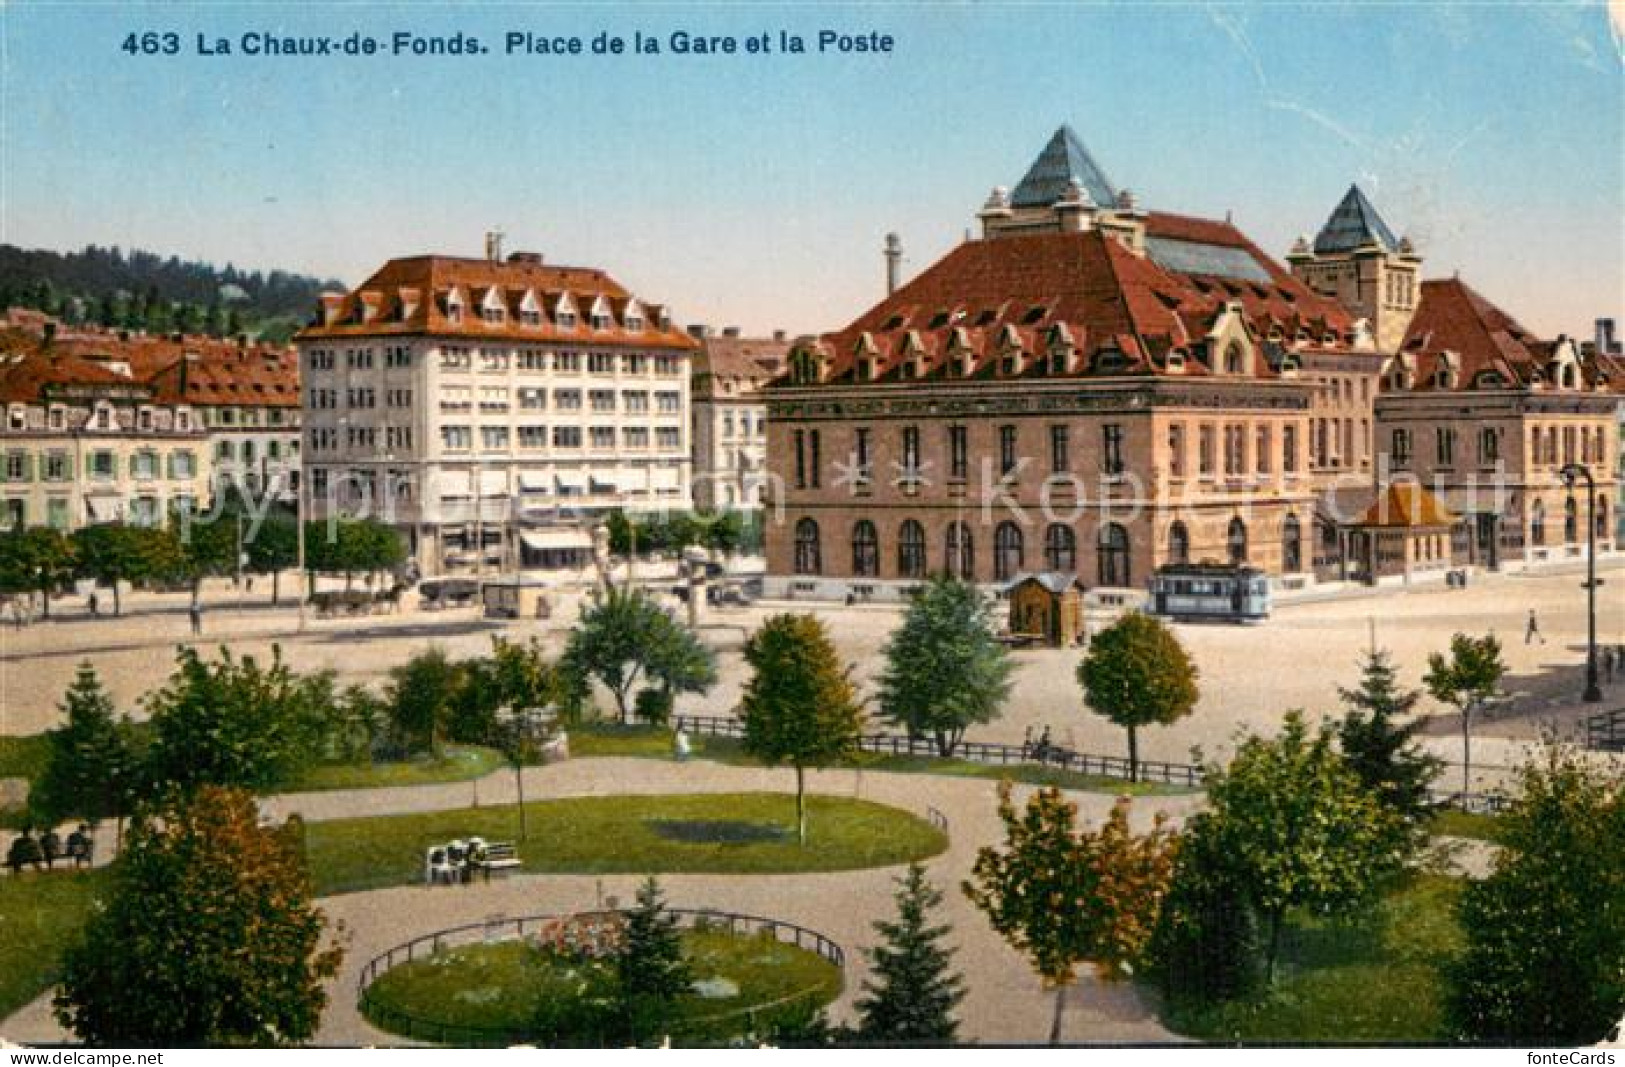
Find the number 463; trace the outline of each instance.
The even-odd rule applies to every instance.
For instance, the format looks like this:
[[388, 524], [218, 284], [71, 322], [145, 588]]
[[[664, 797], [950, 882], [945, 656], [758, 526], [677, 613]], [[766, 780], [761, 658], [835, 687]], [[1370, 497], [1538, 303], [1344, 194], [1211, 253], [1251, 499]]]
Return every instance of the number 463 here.
[[131, 55], [176, 55], [179, 50], [179, 35], [175, 33], [162, 33], [154, 32], [136, 33], [132, 32], [127, 36], [120, 49]]

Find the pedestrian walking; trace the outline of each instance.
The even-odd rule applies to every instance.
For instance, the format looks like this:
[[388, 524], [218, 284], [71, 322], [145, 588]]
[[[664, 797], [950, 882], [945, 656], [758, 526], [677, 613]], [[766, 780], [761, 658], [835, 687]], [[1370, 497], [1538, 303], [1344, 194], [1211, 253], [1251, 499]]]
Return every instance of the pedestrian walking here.
[[202, 609], [200, 604], [194, 602], [189, 609], [189, 616], [192, 636], [200, 636], [202, 633]]
[[1526, 646], [1538, 638], [1542, 645], [1546, 644], [1546, 639], [1540, 631], [1536, 613], [1534, 609], [1530, 609], [1527, 622], [1525, 641]]
[[1604, 646], [1602, 653], [1603, 668], [1606, 682], [1610, 684], [1613, 682], [1616, 663], [1616, 657], [1614, 649], [1608, 646]]
[[99, 617], [100, 611], [100, 607], [98, 595], [93, 589], [88, 595], [87, 600], [87, 605], [89, 612], [92, 617]]

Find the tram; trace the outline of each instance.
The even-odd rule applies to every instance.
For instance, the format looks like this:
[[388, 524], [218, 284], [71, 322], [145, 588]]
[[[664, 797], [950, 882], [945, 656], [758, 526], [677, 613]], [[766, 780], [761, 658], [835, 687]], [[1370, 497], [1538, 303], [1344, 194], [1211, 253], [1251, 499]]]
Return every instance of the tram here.
[[1168, 564], [1158, 569], [1152, 577], [1150, 585], [1150, 606], [1153, 614], [1181, 621], [1222, 621], [1249, 624], [1259, 623], [1268, 618], [1270, 610], [1270, 590], [1267, 576], [1256, 568], [1238, 564], [1199, 563], [1195, 564]]

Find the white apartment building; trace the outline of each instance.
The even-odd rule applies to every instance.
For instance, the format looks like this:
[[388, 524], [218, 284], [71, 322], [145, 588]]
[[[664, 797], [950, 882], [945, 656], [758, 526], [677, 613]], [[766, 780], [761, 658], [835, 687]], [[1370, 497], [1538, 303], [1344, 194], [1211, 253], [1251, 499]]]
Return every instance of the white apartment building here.
[[705, 326], [695, 325], [688, 330], [702, 345], [693, 362], [693, 504], [701, 511], [751, 509], [762, 506], [766, 482], [767, 408], [761, 387], [783, 372], [790, 342], [781, 330], [768, 338], [744, 338], [737, 327], [726, 327], [719, 336]]
[[505, 260], [423, 256], [392, 260], [351, 293], [324, 295], [317, 323], [299, 333], [307, 503], [313, 517], [370, 511], [401, 528], [422, 575], [583, 567], [590, 561], [593, 528], [611, 511], [686, 507], [690, 494], [689, 416], [690, 360], [698, 344], [672, 325], [666, 307], [643, 303], [600, 269], [549, 266], [535, 253], [516, 253]]

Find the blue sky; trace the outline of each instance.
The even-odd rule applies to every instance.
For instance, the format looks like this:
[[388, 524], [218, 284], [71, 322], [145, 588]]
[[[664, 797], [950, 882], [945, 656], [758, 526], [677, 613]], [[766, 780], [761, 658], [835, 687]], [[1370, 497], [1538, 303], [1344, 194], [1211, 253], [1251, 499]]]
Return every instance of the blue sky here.
[[[1360, 181], [1393, 227], [1418, 242], [1430, 277], [1459, 273], [1538, 332], [1589, 332], [1593, 317], [1625, 311], [1625, 87], [1619, 42], [1601, 5], [765, 5], [241, 4], [90, 5], [13, 2], [0, 7], [5, 49], [0, 239], [30, 247], [139, 246], [248, 267], [284, 267], [357, 282], [391, 256], [426, 251], [479, 255], [484, 230], [503, 228], [509, 249], [539, 249], [552, 261], [605, 267], [645, 298], [671, 304], [680, 320], [802, 332], [838, 328], [882, 295], [882, 235], [900, 232], [913, 274], [958, 242], [993, 184], [1013, 185], [1056, 126], [1071, 123], [1113, 180], [1153, 208], [1234, 219], [1274, 256], [1319, 226], [1351, 181]], [[499, 53], [507, 30], [579, 35], [800, 33], [810, 39], [823, 29], [892, 34], [891, 55], [507, 57]], [[264, 58], [192, 56], [195, 34], [232, 39], [253, 30], [292, 34], [471, 33], [498, 51], [478, 58]], [[181, 56], [131, 57], [119, 49], [129, 32], [179, 31]]]

